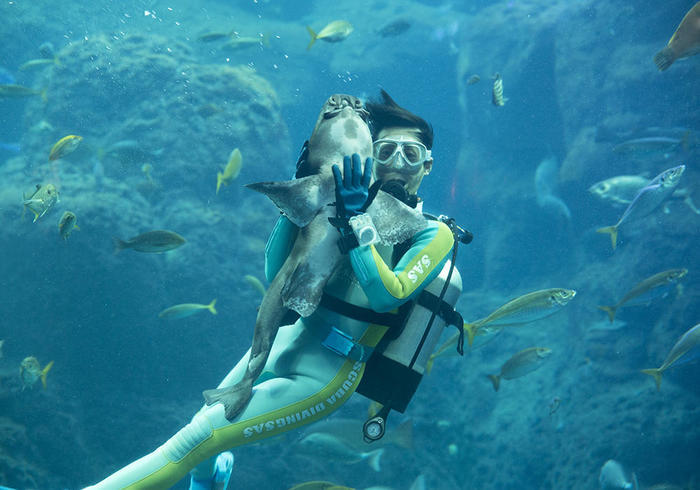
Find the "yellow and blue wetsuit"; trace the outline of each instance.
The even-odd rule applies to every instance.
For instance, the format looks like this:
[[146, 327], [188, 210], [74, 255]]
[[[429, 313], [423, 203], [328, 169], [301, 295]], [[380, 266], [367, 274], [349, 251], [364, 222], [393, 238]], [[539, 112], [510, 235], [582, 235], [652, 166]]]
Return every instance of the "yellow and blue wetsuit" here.
[[[341, 356], [321, 345], [333, 326], [365, 346], [374, 348], [387, 330], [385, 326], [369, 324], [343, 316], [320, 306], [312, 315], [280, 328], [274, 342], [263, 374], [254, 388], [251, 400], [243, 411], [232, 421], [226, 419], [222, 404], [205, 405], [190, 422], [156, 450], [132, 463], [90, 488], [101, 489], [164, 489], [173, 485], [191, 471], [195, 478], [203, 479], [213, 476], [215, 457], [220, 452], [282, 433], [322, 419], [341, 406], [356, 389], [363, 375], [365, 362]], [[380, 248], [373, 245], [355, 248], [349, 252], [349, 258], [329, 280], [324, 292], [350, 303], [380, 312], [391, 311], [418, 295], [440, 272], [453, 245], [453, 234], [444, 223], [429, 220], [428, 226], [409, 240], [408, 248], [393, 268], [388, 265], [391, 261], [392, 248]], [[296, 226], [281, 216], [266, 246], [266, 277], [271, 280], [284, 263], [296, 236]], [[219, 388], [233, 385], [244, 375], [248, 361], [249, 351], [236, 365], [220, 384]]]

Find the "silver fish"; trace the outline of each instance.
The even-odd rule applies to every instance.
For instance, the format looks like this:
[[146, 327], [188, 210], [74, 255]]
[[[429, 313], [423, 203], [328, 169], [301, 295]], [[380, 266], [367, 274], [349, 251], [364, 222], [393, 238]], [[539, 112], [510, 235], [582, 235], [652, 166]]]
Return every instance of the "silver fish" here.
[[[687, 274], [688, 270], [684, 268], [682, 269], [674, 269], [663, 271], [647, 278], [637, 284], [624, 295], [615, 305], [607, 306], [599, 306], [598, 308], [607, 312], [611, 323], [614, 321], [616, 310], [626, 304], [640, 304], [648, 302], [653, 298], [664, 294], [670, 285], [674, 284], [681, 279]], [[636, 298], [636, 303], [630, 302]]]
[[402, 34], [408, 30], [411, 26], [411, 22], [406, 19], [397, 19], [383, 26], [381, 29], [377, 30], [377, 34], [383, 37], [393, 37]]
[[599, 228], [596, 232], [610, 234], [613, 249], [616, 248], [617, 237], [619, 228], [624, 222], [641, 218], [648, 215], [664, 202], [673, 192], [678, 184], [682, 175], [685, 170], [685, 165], [680, 165], [666, 170], [657, 176], [646, 186], [639, 191], [633, 200], [615, 225]]
[[592, 195], [603, 201], [609, 202], [615, 205], [629, 205], [640, 190], [650, 183], [649, 179], [640, 175], [621, 175], [609, 178], [591, 185], [588, 190]]
[[[324, 103], [308, 145], [308, 157], [301, 173], [308, 176], [289, 181], [249, 184], [247, 187], [267, 195], [293, 223], [301, 228], [290, 253], [281, 269], [268, 287], [259, 309], [247, 369], [241, 380], [234, 386], [203, 392], [207, 404], [223, 402], [227, 419], [232, 420], [243, 408], [250, 398], [253, 384], [262, 371], [286, 309], [293, 309], [303, 317], [311, 315], [317, 308], [325, 285], [343, 259], [337, 245], [338, 233], [327, 221], [336, 214], [331, 204], [335, 201], [335, 185], [331, 169], [333, 164], [340, 164], [344, 156], [357, 153], [364, 159], [372, 154], [371, 134], [366, 122], [367, 112], [359, 99], [346, 95], [333, 95]], [[381, 190], [367, 210], [376, 227], [382, 244], [390, 245], [404, 241], [428, 225], [422, 215]]]
[[77, 225], [77, 219], [74, 213], [70, 211], [65, 211], [61, 217], [58, 224], [59, 235], [66, 241], [74, 229], [80, 229]]
[[509, 301], [485, 317], [472, 322], [465, 322], [463, 327], [468, 336], [468, 341], [470, 346], [478, 331], [488, 325], [492, 327], [521, 325], [545, 318], [553, 314], [566, 305], [575, 297], [576, 291], [572, 289], [555, 288], [532, 291]]
[[43, 387], [46, 388], [47, 384], [46, 380], [48, 374], [54, 363], [53, 359], [42, 369], [38, 361], [34, 356], [29, 356], [22, 360], [19, 369], [19, 373], [22, 384], [22, 391], [27, 388], [32, 388], [40, 379]]
[[692, 349], [700, 345], [700, 323], [696, 325], [683, 334], [679, 340], [674, 345], [661, 366], [659, 368], [645, 369], [640, 372], [650, 375], [655, 379], [657, 390], [660, 390], [660, 386], [663, 372], [674, 364], [680, 358]]
[[[501, 333], [503, 327], [521, 325], [545, 318], [555, 313], [568, 304], [576, 296], [576, 291], [572, 289], [556, 288], [551, 288], [531, 292], [511, 300], [498, 308], [487, 316], [472, 322], [463, 322], [463, 330], [467, 336], [468, 345], [473, 349], [485, 344]], [[434, 359], [448, 355], [453, 351], [452, 347], [456, 346], [460, 336], [460, 332], [456, 332], [443, 343], [429, 359], [429, 369], [431, 369]]]
[[667, 157], [681, 147], [687, 145], [686, 140], [680, 138], [661, 136], [650, 136], [625, 141], [617, 145], [613, 148], [613, 152], [635, 157], [656, 156], [660, 156]]
[[599, 482], [601, 490], [632, 489], [637, 490], [638, 486], [636, 476], [633, 472], [631, 476], [620, 463], [614, 460], [607, 460], [601, 468], [599, 476]]
[[501, 368], [500, 373], [487, 376], [492, 381], [495, 392], [499, 390], [500, 380], [504, 379], [508, 380], [518, 378], [536, 370], [541, 366], [543, 361], [549, 357], [552, 352], [551, 349], [544, 347], [532, 347], [523, 350], [513, 355], [509, 360], [505, 362]]
[[342, 20], [337, 20], [331, 22], [323, 28], [320, 32], [316, 33], [310, 26], [306, 27], [311, 39], [307, 47], [307, 51], [310, 49], [317, 39], [323, 40], [327, 42], [339, 42], [347, 38], [354, 29], [352, 25], [348, 21]]
[[138, 235], [125, 241], [113, 236], [113, 240], [115, 248], [114, 253], [116, 254], [125, 249], [131, 249], [139, 252], [150, 253], [162, 253], [182, 246], [186, 241], [183, 237], [176, 233], [168, 230], [153, 230]]
[[324, 460], [329, 459], [339, 460], [347, 464], [351, 464], [366, 460], [372, 469], [377, 472], [381, 471], [381, 458], [386, 448], [372, 448], [368, 445], [365, 450], [359, 450], [349, 445], [344, 441], [330, 434], [324, 433], [312, 433], [305, 437], [299, 444], [300, 449], [305, 453], [324, 458]]
[[33, 222], [35, 222], [54, 206], [59, 200], [59, 192], [53, 184], [49, 183], [44, 185], [38, 184], [36, 186], [36, 190], [28, 197], [24, 195], [23, 205], [25, 210], [28, 209], [35, 215]]
[[208, 310], [211, 314], [216, 315], [217, 313], [215, 306], [217, 299], [214, 299], [208, 304], [187, 303], [175, 305], [165, 309], [158, 314], [159, 318], [172, 319], [182, 319], [193, 315], [204, 310]]
[[[641, 175], [619, 175], [596, 183], [589, 187], [588, 191], [595, 197], [616, 207], [625, 207], [629, 205], [640, 190], [649, 184], [650, 180], [646, 177]], [[700, 214], [700, 209], [698, 209], [693, 200], [691, 194], [687, 188], [676, 188], [668, 200], [681, 201], [685, 204], [696, 214]], [[668, 208], [666, 205], [663, 212], [668, 212]]]
[[346, 464], [350, 464], [365, 460], [378, 472], [380, 468], [380, 458], [385, 448], [390, 445], [405, 449], [413, 449], [413, 436], [412, 421], [408, 419], [395, 428], [388, 429], [385, 437], [369, 446], [364, 440], [361, 428], [365, 420], [331, 417], [310, 425], [296, 445], [302, 452], [330, 459], [336, 459]]

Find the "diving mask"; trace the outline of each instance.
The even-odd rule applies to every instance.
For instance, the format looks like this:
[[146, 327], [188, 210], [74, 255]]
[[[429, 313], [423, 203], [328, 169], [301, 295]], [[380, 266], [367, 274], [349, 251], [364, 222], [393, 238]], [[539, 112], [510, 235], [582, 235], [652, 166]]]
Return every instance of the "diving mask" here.
[[431, 151], [426, 148], [426, 146], [419, 142], [414, 140], [404, 139], [402, 136], [400, 139], [388, 138], [377, 139], [373, 144], [373, 151], [374, 161], [381, 165], [399, 168], [406, 166], [414, 168], [418, 167], [431, 158]]

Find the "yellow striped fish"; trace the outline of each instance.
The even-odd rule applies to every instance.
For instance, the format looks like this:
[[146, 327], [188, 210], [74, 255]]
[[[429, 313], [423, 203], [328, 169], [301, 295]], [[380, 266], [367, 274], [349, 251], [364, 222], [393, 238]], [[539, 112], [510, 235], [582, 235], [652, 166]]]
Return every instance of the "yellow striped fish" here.
[[503, 81], [499, 73], [495, 73], [492, 77], [493, 81], [494, 79], [492, 90], [492, 101], [493, 105], [498, 106], [504, 106], [508, 99], [503, 96]]
[[76, 150], [83, 138], [77, 135], [69, 135], [62, 138], [54, 144], [50, 151], [49, 158], [50, 162], [64, 157]]
[[658, 368], [647, 369], [641, 370], [642, 373], [650, 375], [655, 379], [657, 390], [660, 390], [661, 381], [663, 372], [673, 365], [679, 359], [689, 351], [694, 348], [700, 345], [700, 324], [697, 324], [683, 334], [674, 345], [661, 366]]

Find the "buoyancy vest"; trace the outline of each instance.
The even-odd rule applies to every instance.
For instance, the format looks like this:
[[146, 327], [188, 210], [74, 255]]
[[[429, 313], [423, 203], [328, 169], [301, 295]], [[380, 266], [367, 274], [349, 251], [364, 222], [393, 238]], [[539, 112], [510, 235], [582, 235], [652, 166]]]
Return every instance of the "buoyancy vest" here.
[[[326, 293], [321, 300], [321, 306], [342, 316], [367, 323], [390, 327], [366, 361], [365, 371], [357, 392], [381, 404], [387, 409], [392, 409], [403, 413], [408, 405], [423, 377], [428, 359], [433, 352], [445, 327], [454, 325], [462, 331], [463, 319], [454, 307], [462, 291], [462, 281], [459, 272], [454, 266], [458, 241], [456, 237], [452, 255], [445, 263], [438, 276], [414, 299], [403, 304], [396, 313], [381, 313], [344, 301]], [[463, 341], [457, 344], [461, 354]]]

